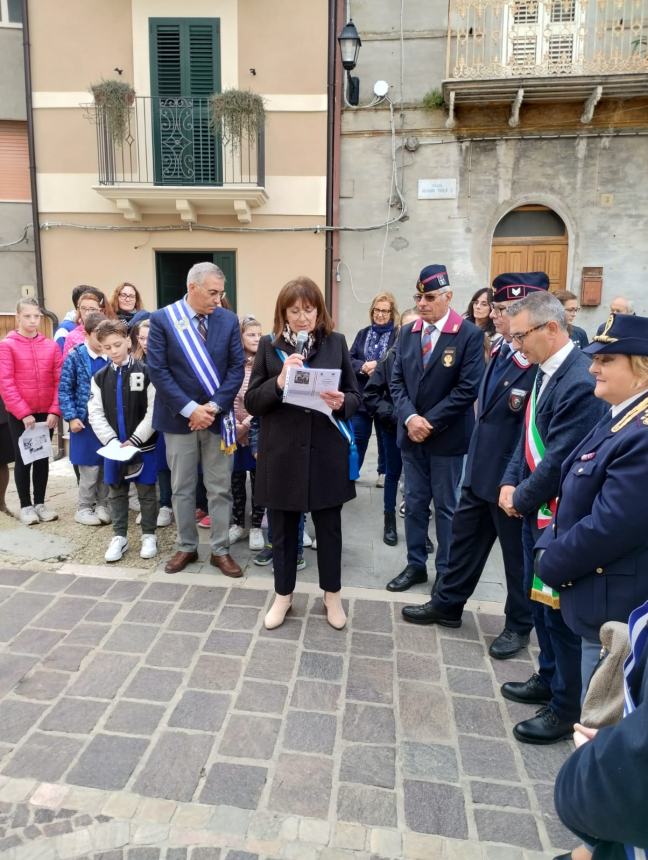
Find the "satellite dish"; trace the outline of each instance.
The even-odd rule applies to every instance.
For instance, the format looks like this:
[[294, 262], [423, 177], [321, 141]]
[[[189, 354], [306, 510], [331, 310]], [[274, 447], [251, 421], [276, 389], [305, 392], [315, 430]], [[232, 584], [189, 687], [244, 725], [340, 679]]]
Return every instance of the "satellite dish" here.
[[387, 94], [389, 90], [389, 84], [383, 80], [379, 80], [375, 82], [373, 90], [375, 96], [379, 98], [384, 98]]

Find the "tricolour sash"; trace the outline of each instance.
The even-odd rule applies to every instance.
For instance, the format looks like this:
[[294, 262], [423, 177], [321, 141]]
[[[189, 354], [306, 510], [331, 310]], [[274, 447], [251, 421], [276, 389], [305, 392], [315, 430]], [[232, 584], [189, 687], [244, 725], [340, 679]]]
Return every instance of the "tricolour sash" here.
[[[525, 458], [530, 471], [534, 471], [545, 455], [545, 446], [536, 424], [536, 403], [537, 397], [536, 386], [534, 383], [527, 407], [525, 418]], [[534, 572], [530, 595], [531, 599], [545, 604], [555, 609], [560, 607], [559, 593], [543, 583], [539, 576]], [[537, 525], [541, 530], [551, 523], [552, 518], [556, 511], [557, 500], [553, 499], [541, 506], [537, 513]]]
[[[164, 308], [181, 349], [187, 361], [210, 399], [220, 387], [221, 383], [217, 370], [202, 338], [194, 327], [187, 311], [184, 299], [180, 300]], [[232, 409], [226, 413], [221, 413], [221, 450], [228, 454], [232, 454], [236, 449], [235, 417]]]
[[[335, 419], [332, 414], [330, 417], [332, 421], [349, 444], [348, 465], [349, 463], [349, 480], [354, 481], [360, 477], [359, 462], [359, 456], [351, 424], [340, 419]], [[280, 359], [284, 364], [287, 357], [287, 353], [279, 348], [274, 349]], [[304, 362], [303, 366], [308, 368], [308, 364]]]
[[[648, 644], [648, 601], [641, 606], [633, 610], [630, 615], [628, 625], [631, 650], [624, 664], [624, 717], [632, 713], [637, 708], [632, 694], [631, 687], [635, 670]], [[628, 860], [646, 860], [648, 855], [645, 849], [624, 844], [624, 849]]]

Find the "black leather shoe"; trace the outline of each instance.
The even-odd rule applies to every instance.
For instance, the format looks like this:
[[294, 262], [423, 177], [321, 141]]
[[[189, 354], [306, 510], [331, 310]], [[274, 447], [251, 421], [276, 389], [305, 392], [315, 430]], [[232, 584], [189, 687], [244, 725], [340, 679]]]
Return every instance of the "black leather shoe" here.
[[504, 629], [496, 639], [492, 643], [489, 649], [490, 656], [495, 659], [502, 660], [511, 658], [525, 648], [529, 641], [529, 635], [522, 635], [508, 629]]
[[407, 605], [402, 608], [402, 614], [406, 621], [418, 624], [436, 624], [447, 627], [456, 628], [460, 627], [462, 623], [461, 618], [455, 619], [444, 616], [435, 609], [432, 600], [422, 605]]
[[564, 739], [572, 738], [573, 732], [573, 722], [562, 720], [551, 707], [544, 707], [538, 711], [535, 717], [521, 722], [514, 726], [513, 733], [517, 740], [524, 743], [542, 745], [555, 743]]
[[426, 537], [426, 550], [428, 554], [429, 555], [433, 554], [435, 549], [433, 543], [427, 535]]
[[397, 545], [398, 541], [398, 537], [396, 527], [396, 516], [393, 512], [384, 514], [384, 529], [383, 540], [386, 545], [391, 546]]
[[403, 571], [386, 585], [386, 589], [392, 592], [400, 592], [408, 590], [412, 586], [416, 584], [427, 583], [427, 572], [425, 568], [421, 568], [413, 565], [407, 565]]
[[529, 680], [525, 682], [506, 682], [501, 687], [501, 692], [504, 697], [510, 700], [526, 704], [545, 704], [551, 700], [551, 691], [543, 682], [538, 674], [533, 674]]

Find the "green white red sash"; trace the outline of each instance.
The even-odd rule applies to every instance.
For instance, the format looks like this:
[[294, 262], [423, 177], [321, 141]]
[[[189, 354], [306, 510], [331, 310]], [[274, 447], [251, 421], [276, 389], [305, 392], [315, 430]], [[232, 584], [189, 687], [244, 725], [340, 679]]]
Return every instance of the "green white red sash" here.
[[[525, 418], [525, 456], [528, 467], [532, 473], [545, 456], [545, 446], [537, 427], [536, 420], [536, 404], [537, 396], [536, 387], [534, 383], [528, 403]], [[530, 595], [531, 599], [548, 605], [555, 609], [559, 608], [560, 602], [558, 593], [547, 585], [534, 573]], [[557, 508], [557, 499], [554, 498], [541, 506], [537, 513], [537, 525], [540, 530], [547, 527], [551, 522]]]

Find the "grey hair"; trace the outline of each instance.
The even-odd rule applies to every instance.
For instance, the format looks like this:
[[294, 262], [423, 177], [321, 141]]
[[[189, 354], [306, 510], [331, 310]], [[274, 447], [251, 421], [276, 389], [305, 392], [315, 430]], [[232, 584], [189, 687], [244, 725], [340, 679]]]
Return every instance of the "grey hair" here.
[[627, 297], [622, 295], [617, 295], [619, 296], [615, 296], [611, 303], [612, 305], [615, 300], [619, 299], [623, 301], [626, 305], [628, 309], [629, 314], [635, 314], [634, 308], [634, 304], [633, 300]]
[[531, 326], [539, 326], [554, 320], [562, 330], [567, 330], [566, 314], [562, 304], [553, 294], [546, 292], [536, 292], [510, 305], [506, 310], [508, 316], [513, 317], [525, 311], [528, 313]]
[[192, 283], [200, 285], [202, 284], [205, 277], [209, 274], [211, 274], [225, 282], [226, 278], [222, 270], [216, 265], [210, 262], [200, 262], [193, 265], [190, 269], [187, 275], [187, 287]]

